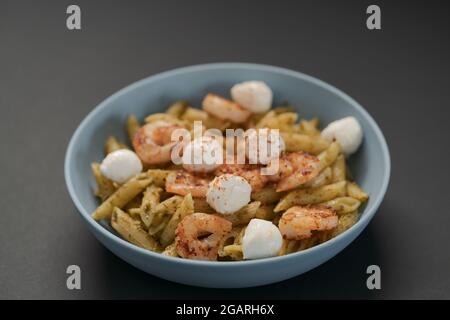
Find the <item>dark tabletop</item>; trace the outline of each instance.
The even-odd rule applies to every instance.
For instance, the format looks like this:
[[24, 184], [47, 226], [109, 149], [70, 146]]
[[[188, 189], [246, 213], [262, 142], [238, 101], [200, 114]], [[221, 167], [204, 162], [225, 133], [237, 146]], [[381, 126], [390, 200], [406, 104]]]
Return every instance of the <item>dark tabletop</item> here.
[[[2, 1], [0, 5], [0, 173], [0, 298], [259, 298], [450, 298], [450, 259], [449, 164], [450, 112], [449, 65], [449, 7], [445, 2], [379, 1], [272, 1], [164, 1]], [[377, 214], [368, 227], [348, 248], [325, 264], [299, 277], [264, 287], [229, 290], [195, 288], [162, 280], [135, 269], [112, 254], [94, 238], [80, 218], [67, 192], [63, 174], [64, 156], [69, 139], [80, 122], [94, 106], [119, 89], [137, 80], [168, 69], [201, 63], [226, 61], [256, 62], [291, 68], [317, 77], [336, 86], [353, 97], [367, 109], [383, 130], [391, 152], [392, 172], [389, 190]], [[366, 27], [366, 7], [373, 2], [381, 6], [383, 30], [369, 31]], [[74, 2], [82, 9], [82, 31], [69, 31], [66, 27], [66, 7]], [[66, 267], [72, 264], [80, 265], [82, 272], [82, 289], [70, 291], [66, 287]], [[366, 268], [373, 263], [381, 267], [381, 290], [368, 290]]]

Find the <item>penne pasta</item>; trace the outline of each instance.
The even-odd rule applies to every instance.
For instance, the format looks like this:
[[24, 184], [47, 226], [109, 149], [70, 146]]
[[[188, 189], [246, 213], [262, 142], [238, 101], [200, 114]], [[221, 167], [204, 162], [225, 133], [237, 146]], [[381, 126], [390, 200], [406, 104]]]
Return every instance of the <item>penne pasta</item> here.
[[115, 207], [112, 214], [111, 220], [111, 224], [114, 229], [118, 232], [121, 237], [130, 242], [140, 247], [153, 251], [160, 251], [160, 247], [156, 240], [152, 237], [143, 229], [139, 220], [136, 220], [120, 209]]
[[215, 211], [207, 202], [205, 198], [194, 198], [194, 208], [195, 212], [207, 213], [211, 214], [216, 212]]
[[220, 215], [224, 218], [231, 222], [232, 222], [233, 226], [248, 224], [249, 221], [256, 216], [257, 211], [261, 204], [260, 202], [256, 201], [254, 201], [245, 206], [241, 209], [238, 211], [234, 213], [225, 215]]
[[336, 183], [322, 186], [317, 188], [309, 189], [301, 189], [292, 191], [282, 198], [273, 211], [278, 212], [283, 211], [293, 206], [301, 205], [316, 204], [334, 199], [334, 198], [339, 197], [345, 196], [346, 192], [346, 182], [342, 181]]
[[218, 256], [221, 257], [225, 257], [229, 256], [232, 252], [224, 250], [226, 246], [237, 244], [237, 243], [239, 241], [239, 237], [242, 230], [242, 227], [235, 227], [224, 237], [223, 237], [219, 244]]
[[186, 101], [178, 101], [169, 106], [169, 107], [166, 112], [168, 114], [176, 118], [180, 119], [183, 114], [188, 106]]
[[345, 158], [343, 154], [340, 154], [332, 165], [332, 174], [333, 172], [332, 181], [335, 182], [342, 181], [346, 179], [346, 167]]
[[254, 192], [252, 192], [251, 197], [252, 200], [261, 202], [263, 204], [270, 204], [278, 202], [284, 194], [284, 192], [275, 192], [276, 186], [272, 184], [266, 186], [262, 189], [258, 191]]
[[122, 149], [128, 149], [128, 147], [124, 144], [119, 142], [115, 137], [111, 136], [105, 141], [105, 151], [104, 151], [106, 155], [114, 151]]
[[338, 214], [338, 215], [342, 215], [351, 212], [355, 211], [360, 207], [361, 203], [361, 201], [351, 197], [337, 197], [337, 198], [321, 203], [322, 204], [326, 206], [330, 207], [335, 210]]
[[113, 182], [102, 175], [101, 171], [100, 170], [100, 164], [98, 163], [92, 163], [91, 166], [92, 171], [96, 181], [97, 187], [95, 194], [98, 197], [103, 201], [104, 201], [115, 192], [116, 188]]
[[238, 260], [236, 261], [243, 260], [243, 256], [242, 245], [239, 245], [233, 244], [224, 247], [222, 252], [223, 256], [227, 256], [231, 258], [233, 260]]
[[95, 220], [108, 219], [110, 218], [114, 207], [122, 208], [135, 197], [141, 192], [151, 183], [152, 179], [145, 174], [139, 174], [122, 185], [106, 200], [92, 213], [92, 216]]
[[347, 185], [347, 194], [348, 196], [356, 199], [362, 202], [366, 202], [367, 201], [369, 197], [367, 193], [366, 193], [354, 182], [348, 182]]
[[157, 121], [164, 121], [181, 126], [182, 127], [190, 127], [187, 122], [180, 119], [179, 119], [171, 114], [163, 113], [156, 113], [150, 115], [145, 118], [145, 122], [147, 123], [151, 123]]
[[263, 205], [258, 208], [256, 212], [256, 218], [266, 220], [273, 220], [278, 214], [275, 212], [274, 211], [275, 205], [273, 204], [269, 204], [267, 205]]
[[301, 188], [315, 188], [328, 184], [332, 183], [332, 168], [328, 167], [320, 173], [320, 174], [310, 181], [301, 186]]
[[156, 207], [160, 202], [161, 194], [163, 190], [159, 187], [152, 185], [148, 186], [144, 193], [141, 204], [139, 213], [142, 220], [147, 229], [150, 227], [152, 220], [153, 216], [151, 214], [152, 209]]
[[164, 188], [165, 186], [167, 176], [172, 172], [172, 170], [154, 169], [150, 169], [146, 171], [147, 176], [151, 178], [153, 182], [154, 185], [161, 188]]
[[316, 155], [322, 152], [328, 148], [330, 144], [329, 142], [319, 137], [315, 137], [304, 134], [296, 133], [291, 133], [281, 132], [281, 136], [283, 137], [285, 143], [286, 151], [289, 152], [293, 152], [302, 151]]
[[176, 243], [174, 242], [172, 243], [166, 247], [162, 253], [162, 255], [175, 257], [179, 257], [178, 256], [176, 249]]
[[166, 246], [172, 242], [175, 238], [175, 231], [179, 222], [186, 216], [190, 214], [194, 213], [194, 203], [191, 194], [187, 194], [184, 198], [175, 212], [170, 218], [162, 233], [160, 237], [160, 243], [164, 246]]
[[126, 126], [127, 133], [129, 138], [129, 141], [132, 142], [134, 138], [135, 134], [140, 127], [139, 121], [138, 120], [135, 115], [129, 115], [127, 119]]
[[339, 217], [338, 226], [334, 229], [332, 233], [332, 237], [334, 237], [342, 233], [347, 230], [355, 224], [358, 220], [359, 215], [357, 211], [355, 211], [346, 214]]
[[335, 141], [330, 144], [328, 148], [319, 154], [318, 156], [320, 163], [320, 169], [321, 171], [325, 169], [327, 167], [334, 163], [338, 156], [340, 151], [340, 147], [338, 142], [336, 141]]
[[319, 122], [317, 118], [314, 118], [310, 120], [301, 120], [300, 123], [300, 128], [301, 132], [309, 136], [311, 136], [315, 137], [320, 136], [320, 131], [318, 128]]

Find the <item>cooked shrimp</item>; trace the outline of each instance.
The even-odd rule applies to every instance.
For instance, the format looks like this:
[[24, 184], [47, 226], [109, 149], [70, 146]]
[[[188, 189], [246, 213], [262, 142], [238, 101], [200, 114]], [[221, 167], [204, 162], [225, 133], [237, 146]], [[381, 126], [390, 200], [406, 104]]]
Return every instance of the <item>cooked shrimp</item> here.
[[202, 260], [217, 260], [218, 252], [220, 243], [223, 239], [232, 229], [232, 222], [218, 216], [202, 213], [195, 213], [185, 217], [178, 225], [176, 231], [176, 237], [175, 241], [177, 254], [183, 258]]
[[281, 233], [285, 239], [292, 240], [302, 240], [311, 237], [313, 231], [322, 231], [334, 229], [338, 224], [338, 217], [335, 211], [329, 207], [317, 205], [312, 205], [308, 206], [294, 206], [287, 210], [282, 216], [278, 225]]
[[244, 123], [250, 117], [251, 113], [238, 104], [230, 100], [226, 99], [214, 94], [207, 94], [202, 102], [202, 106], [204, 110], [213, 116], [222, 120], [229, 120], [235, 123]]
[[[309, 181], [318, 175], [320, 171], [319, 162], [319, 158], [304, 152], [300, 151], [285, 154], [278, 159], [271, 161], [267, 169], [277, 173], [269, 177], [270, 180], [278, 182], [276, 190], [278, 192], [289, 190], [297, 187]], [[270, 166], [275, 166], [278, 165], [278, 170], [271, 170]]]
[[173, 148], [178, 142], [172, 142], [171, 137], [172, 133], [177, 129], [182, 129], [180, 125], [175, 124], [162, 120], [158, 120], [147, 124], [138, 129], [134, 136], [132, 143], [137, 155], [138, 155], [142, 162], [149, 165], [156, 164], [163, 164], [169, 162], [171, 159], [171, 152]]
[[209, 182], [212, 180], [208, 177], [203, 175], [195, 175], [183, 170], [172, 172], [167, 176], [165, 186], [167, 192], [173, 193], [184, 196], [190, 193], [194, 197], [200, 197], [205, 198], [207, 193]]
[[215, 175], [219, 176], [223, 174], [230, 174], [239, 176], [247, 180], [252, 188], [252, 192], [258, 191], [262, 189], [266, 185], [269, 180], [268, 176], [261, 173], [261, 166], [257, 165], [247, 164], [224, 164], [215, 171]]

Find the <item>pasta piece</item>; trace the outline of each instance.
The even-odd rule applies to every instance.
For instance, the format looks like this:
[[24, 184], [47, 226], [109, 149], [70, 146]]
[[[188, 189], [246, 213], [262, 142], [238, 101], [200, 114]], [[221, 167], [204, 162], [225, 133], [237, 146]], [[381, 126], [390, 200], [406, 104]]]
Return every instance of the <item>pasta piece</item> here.
[[169, 107], [166, 112], [168, 114], [176, 118], [180, 119], [180, 118], [185, 111], [187, 107], [187, 102], [185, 101], [178, 101], [169, 106]]
[[317, 236], [313, 235], [315, 236], [313, 236], [309, 238], [298, 241], [297, 251], [302, 251], [310, 248], [318, 244], [319, 242]]
[[345, 158], [343, 154], [340, 154], [332, 165], [332, 169], [333, 173], [332, 181], [335, 182], [342, 181], [346, 179], [346, 167]]
[[226, 235], [222, 238], [219, 244], [218, 256], [221, 257], [225, 257], [230, 255], [230, 252], [226, 252], [224, 248], [230, 245], [231, 245], [235, 244], [239, 237], [242, 227], [233, 227], [231, 231]]
[[101, 171], [100, 170], [100, 164], [98, 163], [92, 163], [91, 166], [92, 171], [96, 181], [97, 186], [97, 190], [94, 194], [98, 197], [103, 201], [104, 201], [115, 192], [116, 188], [113, 182], [102, 175]]
[[295, 108], [293, 106], [289, 105], [282, 105], [280, 106], [274, 107], [272, 110], [278, 115], [285, 113], [295, 113]]
[[284, 255], [296, 252], [297, 250], [298, 252], [299, 242], [300, 241], [283, 239], [282, 247], [281, 248], [279, 252], [279, 255]]
[[142, 200], [142, 196], [143, 195], [139, 194], [135, 197], [124, 206], [123, 208], [125, 211], [129, 211], [131, 209], [139, 209], [141, 205]]
[[171, 217], [164, 229], [160, 237], [160, 242], [164, 247], [174, 241], [175, 237], [175, 231], [179, 222], [186, 216], [190, 214], [194, 213], [194, 203], [191, 194], [187, 194], [184, 198], [175, 212]]
[[314, 137], [304, 134], [296, 133], [292, 133], [280, 132], [281, 135], [285, 143], [287, 153], [288, 152], [292, 152], [303, 151], [311, 154], [316, 155], [322, 152], [328, 148], [330, 144], [329, 142], [325, 140], [320, 137]]
[[264, 114], [264, 116], [256, 123], [255, 128], [257, 128], [255, 129], [268, 127], [268, 125], [274, 121], [275, 121], [276, 115], [277, 115], [275, 111], [273, 110], [270, 111]]
[[153, 169], [148, 169], [146, 173], [150, 178], [151, 176], [154, 185], [158, 187], [164, 188], [165, 186], [167, 176], [172, 172], [171, 170]]
[[232, 126], [231, 122], [218, 119], [210, 115], [206, 112], [202, 110], [190, 107], [189, 106], [181, 117], [181, 119], [191, 123], [191, 128], [195, 121], [201, 121], [204, 126], [208, 129], [213, 128], [219, 129], [221, 132], [228, 128]]
[[274, 211], [275, 205], [273, 204], [269, 204], [267, 205], [263, 205], [258, 208], [256, 212], [256, 216], [255, 217], [260, 219], [267, 220], [272, 220], [279, 214], [275, 212]]
[[111, 136], [106, 140], [105, 145], [105, 151], [104, 151], [106, 155], [114, 151], [116, 151], [122, 149], [128, 149], [128, 147], [124, 144], [119, 142], [115, 137]]
[[135, 115], [131, 114], [132, 115], [129, 115], [127, 119], [126, 126], [127, 132], [129, 139], [130, 142], [133, 141], [135, 134], [138, 130], [139, 130], [140, 126], [139, 122]]
[[162, 253], [162, 255], [175, 257], [179, 257], [176, 250], [176, 243], [174, 242], [172, 243], [166, 247]]
[[126, 213], [119, 208], [115, 207], [112, 214], [111, 220], [111, 224], [114, 229], [120, 234], [122, 238], [140, 247], [150, 250], [155, 251], [159, 251], [160, 249], [159, 245], [156, 240], [147, 233], [142, 227], [140, 221], [134, 219]]
[[133, 218], [139, 217], [140, 219], [141, 213], [141, 209], [139, 208], [130, 208], [132, 209], [128, 209], [128, 211], [129, 215]]
[[144, 194], [140, 208], [140, 217], [147, 229], [150, 227], [152, 221], [151, 220], [153, 216], [151, 214], [152, 209], [156, 207], [160, 203], [160, 199], [163, 189], [152, 184], [152, 185], [148, 186], [144, 193]]
[[174, 116], [170, 114], [164, 113], [157, 113], [149, 115], [145, 118], [145, 122], [147, 123], [151, 123], [157, 121], [161, 121], [159, 120], [165, 121], [169, 123], [178, 125], [182, 127], [189, 128], [190, 128], [190, 126], [187, 122], [177, 118]]
[[231, 222], [233, 226], [247, 224], [251, 221], [250, 220], [256, 217], [256, 213], [261, 204], [259, 201], [254, 201], [245, 206], [236, 212], [231, 214], [223, 215], [219, 215], [222, 217], [226, 219]]
[[261, 202], [263, 204], [270, 204], [278, 202], [285, 193], [283, 192], [277, 192], [275, 191], [276, 187], [274, 184], [271, 184], [266, 186], [262, 189], [258, 191], [254, 192], [252, 192], [251, 197], [252, 200]]
[[348, 182], [347, 185], [347, 195], [350, 197], [357, 199], [362, 202], [366, 202], [367, 201], [369, 197], [367, 193], [366, 193], [354, 182]]
[[330, 184], [332, 181], [332, 169], [329, 167], [324, 170], [317, 176], [300, 187], [304, 189], [305, 188], [316, 188], [325, 185]]
[[285, 112], [277, 114], [276, 110], [272, 110], [265, 115], [256, 125], [256, 128], [265, 128], [278, 129], [282, 132], [293, 132], [293, 124], [297, 121], [298, 115], [294, 112]]
[[340, 197], [324, 202], [322, 204], [332, 208], [340, 215], [346, 214], [357, 210], [361, 204], [361, 201], [351, 197]]
[[337, 197], [345, 196], [346, 192], [346, 181], [343, 181], [331, 184], [322, 186], [317, 188], [307, 189], [301, 189], [292, 191], [282, 198], [273, 211], [278, 212], [283, 211], [293, 206], [300, 205], [315, 204], [331, 200]]
[[339, 217], [338, 226], [334, 229], [332, 233], [332, 237], [335, 237], [340, 234], [347, 230], [355, 224], [358, 220], [359, 215], [357, 211], [356, 211], [345, 214]]
[[205, 198], [194, 198], [194, 208], [195, 212], [206, 213], [211, 214], [215, 213], [215, 211], [207, 202]]
[[233, 260], [238, 260], [236, 261], [243, 260], [243, 256], [242, 245], [238, 245], [232, 244], [234, 245], [229, 245], [224, 247], [223, 250], [223, 255], [226, 256], [230, 257]]
[[175, 213], [178, 207], [181, 203], [183, 201], [183, 197], [179, 196], [173, 196], [167, 199], [160, 203], [155, 207], [153, 207], [150, 213], [149, 217], [150, 223], [149, 230], [149, 234], [154, 235], [163, 230], [169, 221], [171, 216]]
[[327, 167], [334, 163], [338, 156], [340, 152], [340, 146], [338, 142], [334, 140], [325, 151], [321, 152], [318, 156], [320, 163], [320, 170], [324, 170]]
[[317, 118], [314, 118], [310, 120], [301, 120], [300, 123], [300, 128], [301, 132], [309, 136], [311, 136], [316, 137], [320, 135], [320, 131], [318, 128], [319, 122]]
[[92, 213], [92, 216], [95, 220], [108, 219], [110, 218], [114, 207], [122, 208], [135, 197], [141, 192], [151, 183], [152, 179], [150, 178], [145, 174], [140, 174], [132, 178], [122, 185], [106, 200]]

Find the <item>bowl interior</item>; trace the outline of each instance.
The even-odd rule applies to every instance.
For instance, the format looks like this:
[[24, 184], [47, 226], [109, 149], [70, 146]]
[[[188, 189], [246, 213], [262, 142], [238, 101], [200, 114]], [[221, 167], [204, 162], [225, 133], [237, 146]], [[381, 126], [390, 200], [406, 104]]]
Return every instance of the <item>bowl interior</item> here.
[[105, 139], [111, 135], [128, 142], [125, 132], [125, 122], [128, 115], [132, 113], [142, 120], [146, 115], [165, 110], [170, 103], [181, 99], [189, 101], [192, 105], [198, 107], [205, 94], [212, 92], [227, 96], [232, 85], [245, 80], [263, 80], [274, 90], [274, 105], [287, 102], [294, 106], [302, 118], [319, 117], [322, 127], [334, 120], [347, 116], [354, 116], [359, 120], [364, 132], [364, 141], [358, 152], [349, 159], [351, 171], [355, 179], [370, 196], [370, 200], [364, 210], [362, 217], [368, 212], [374, 212], [385, 192], [389, 176], [389, 154], [383, 137], [378, 127], [371, 117], [353, 100], [338, 90], [314, 78], [295, 72], [280, 68], [249, 64], [232, 64], [213, 64], [184, 68], [160, 74], [140, 81], [118, 92], [103, 102], [89, 114], [77, 130], [72, 139], [66, 157], [66, 177], [71, 194], [85, 218], [99, 205], [93, 193], [96, 187], [94, 178], [91, 173], [90, 163], [103, 160], [103, 147]]

